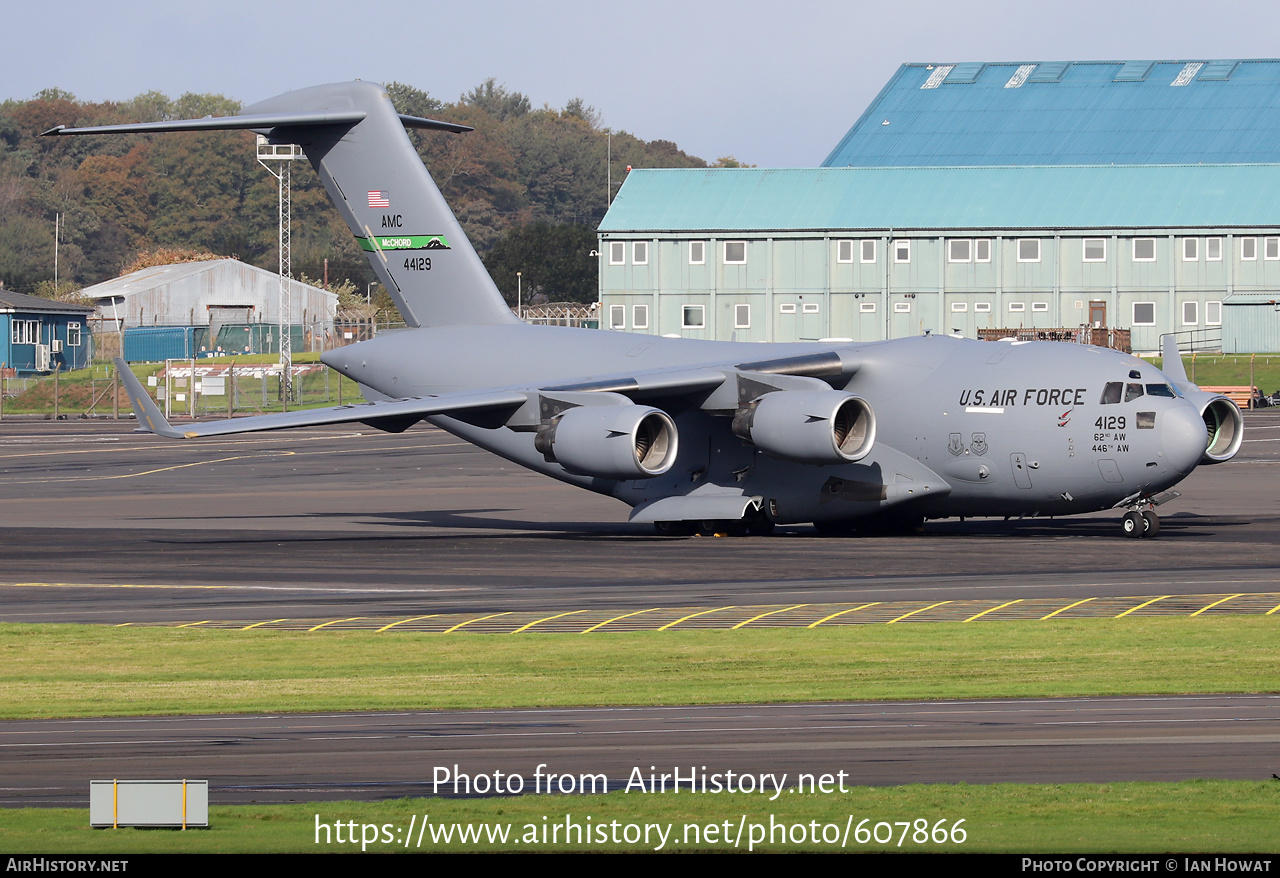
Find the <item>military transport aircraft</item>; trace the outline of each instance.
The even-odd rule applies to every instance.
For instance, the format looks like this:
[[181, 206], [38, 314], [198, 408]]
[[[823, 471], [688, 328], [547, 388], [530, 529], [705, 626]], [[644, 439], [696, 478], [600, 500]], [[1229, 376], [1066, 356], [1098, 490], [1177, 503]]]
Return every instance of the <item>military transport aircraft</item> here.
[[1135, 357], [1095, 347], [1049, 342], [984, 342], [934, 335], [869, 343], [773, 344], [678, 339], [522, 323], [507, 307], [407, 137], [404, 126], [460, 132], [467, 127], [397, 114], [383, 86], [360, 81], [291, 91], [230, 117], [72, 129], [56, 127], [48, 135], [249, 129], [276, 143], [300, 145], [411, 329], [325, 352], [323, 362], [362, 385], [367, 403], [173, 427], [122, 362], [117, 361], [141, 425], [163, 437], [191, 438], [353, 421], [397, 433], [424, 419], [502, 457], [566, 482], [615, 497], [632, 507], [631, 521], [653, 522], [660, 532], [768, 533], [778, 524], [810, 522], [827, 535], [912, 528], [927, 519], [961, 516], [1056, 516], [1116, 508], [1129, 537], [1155, 536], [1160, 523], [1153, 511], [1198, 464], [1223, 462], [1235, 455], [1242, 439], [1241, 412], [1227, 398], [1203, 392], [1187, 380], [1171, 337], [1164, 340], [1168, 375]]

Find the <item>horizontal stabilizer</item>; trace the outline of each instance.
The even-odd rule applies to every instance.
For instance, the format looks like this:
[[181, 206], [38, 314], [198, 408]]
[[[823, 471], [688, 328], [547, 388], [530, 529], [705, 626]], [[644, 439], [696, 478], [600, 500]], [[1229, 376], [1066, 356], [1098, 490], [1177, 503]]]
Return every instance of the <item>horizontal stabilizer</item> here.
[[[184, 131], [237, 130], [243, 129], [263, 131], [278, 128], [330, 126], [351, 126], [363, 120], [368, 114], [363, 110], [256, 114], [169, 121], [75, 128], [59, 126], [44, 132], [42, 136], [177, 132]], [[400, 114], [400, 121], [406, 127], [447, 131], [459, 133], [474, 130], [468, 126]]]

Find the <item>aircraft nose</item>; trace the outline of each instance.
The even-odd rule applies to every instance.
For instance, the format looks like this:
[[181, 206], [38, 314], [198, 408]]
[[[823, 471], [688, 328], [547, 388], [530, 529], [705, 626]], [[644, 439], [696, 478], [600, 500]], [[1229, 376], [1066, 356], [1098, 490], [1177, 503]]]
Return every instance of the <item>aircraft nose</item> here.
[[1190, 472], [1201, 460], [1207, 448], [1207, 435], [1205, 423], [1194, 406], [1188, 404], [1179, 406], [1161, 415], [1161, 440], [1166, 459], [1173, 468], [1185, 474]]

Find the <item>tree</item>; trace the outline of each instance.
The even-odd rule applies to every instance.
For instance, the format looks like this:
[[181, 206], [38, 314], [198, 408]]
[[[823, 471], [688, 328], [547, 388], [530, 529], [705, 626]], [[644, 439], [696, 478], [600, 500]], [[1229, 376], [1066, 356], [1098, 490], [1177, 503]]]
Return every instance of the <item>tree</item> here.
[[461, 96], [460, 103], [476, 107], [485, 111], [500, 121], [505, 121], [522, 116], [530, 112], [531, 104], [528, 97], [518, 92], [509, 92], [504, 85], [496, 85], [496, 78], [490, 77], [470, 92]]
[[485, 264], [498, 287], [509, 304], [516, 305], [517, 283], [516, 271], [520, 272], [525, 304], [531, 302], [535, 296], [542, 295], [548, 301], [595, 302], [598, 296], [598, 261], [591, 253], [596, 244], [595, 232], [589, 226], [535, 222], [511, 229], [484, 257]]

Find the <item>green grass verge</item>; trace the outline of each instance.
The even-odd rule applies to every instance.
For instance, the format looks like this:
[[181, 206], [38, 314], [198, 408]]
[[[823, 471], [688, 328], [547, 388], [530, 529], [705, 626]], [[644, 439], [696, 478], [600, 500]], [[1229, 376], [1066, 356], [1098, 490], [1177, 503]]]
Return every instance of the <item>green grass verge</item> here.
[[0, 625], [0, 718], [186, 713], [729, 703], [840, 700], [1023, 697], [1277, 691], [1280, 687], [1280, 617], [1220, 617], [873, 625], [811, 630], [678, 631], [605, 634], [446, 635], [413, 633], [236, 631], [57, 625]]
[[[641, 830], [624, 828], [629, 824], [658, 824], [668, 833], [664, 851], [732, 851], [740, 823], [744, 823], [738, 850], [834, 851], [850, 825], [846, 850], [934, 852], [1263, 852], [1280, 848], [1280, 782], [1193, 781], [1180, 783], [1119, 783], [1100, 785], [918, 785], [884, 788], [852, 787], [826, 795], [784, 793], [772, 802], [760, 794], [614, 793], [607, 796], [536, 796], [463, 800], [437, 799], [211, 807], [209, 829], [182, 831], [89, 828], [87, 809], [26, 809], [5, 811], [0, 826], [0, 851], [36, 853], [255, 852], [358, 852], [367, 836], [371, 852], [402, 852], [412, 819], [411, 851], [545, 851], [654, 850], [662, 842], [654, 830], [645, 844]], [[916, 820], [945, 831], [959, 823], [965, 841], [919, 841]], [[892, 841], [858, 843], [853, 830], [866, 818], [865, 832], [877, 832]], [[457, 823], [481, 832], [480, 841], [461, 842]], [[565, 819], [582, 828], [566, 844]], [[425, 814], [428, 828], [418, 849], [418, 831]], [[496, 841], [500, 826], [507, 830], [507, 842]], [[898, 847], [903, 830], [898, 821], [912, 823]], [[344, 824], [341, 844], [333, 822]]]

